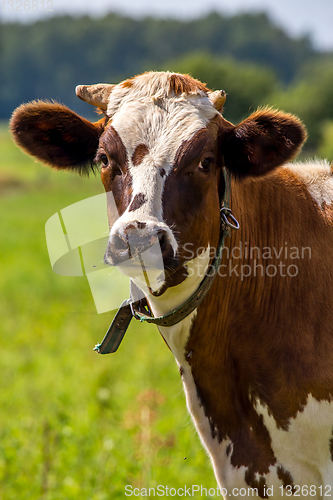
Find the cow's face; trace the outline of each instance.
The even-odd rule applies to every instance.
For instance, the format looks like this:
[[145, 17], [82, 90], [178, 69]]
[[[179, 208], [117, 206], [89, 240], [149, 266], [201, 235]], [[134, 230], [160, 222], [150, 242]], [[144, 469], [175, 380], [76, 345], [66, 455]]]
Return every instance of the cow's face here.
[[[100, 139], [97, 158], [101, 163], [101, 176], [105, 189], [113, 193], [120, 217], [112, 226], [105, 259], [110, 265], [121, 265], [123, 270], [132, 276], [143, 273], [137, 256], [151, 247], [151, 254], [148, 258], [150, 268], [154, 266], [154, 254], [156, 258], [157, 273], [160, 270], [159, 255], [154, 253], [153, 243], [158, 241], [161, 249], [167, 284], [172, 285], [187, 277], [183, 263], [202, 249], [215, 244], [219, 234], [219, 184], [221, 172], [217, 148], [217, 135], [222, 121], [212, 103], [206, 95], [195, 95], [164, 97], [154, 100], [149, 96], [138, 96], [137, 89], [119, 88], [110, 96], [109, 107], [115, 107], [112, 120], [107, 126]], [[121, 99], [119, 93], [126, 94]], [[113, 102], [120, 103], [116, 108]]]
[[[186, 263], [209, 246], [215, 247], [219, 237], [219, 199], [223, 194], [224, 187], [221, 167], [223, 162], [237, 180], [249, 176], [263, 175], [295, 156], [305, 139], [305, 129], [296, 117], [268, 109], [258, 110], [236, 127], [226, 121], [219, 112], [226, 96], [220, 92], [211, 93], [204, 85], [188, 76], [165, 73], [148, 73], [117, 85], [79, 86], [77, 92], [78, 96], [100, 108], [106, 117], [96, 123], [89, 122], [63, 106], [51, 103], [35, 102], [19, 107], [13, 115], [11, 127], [15, 140], [27, 152], [56, 168], [69, 168], [81, 171], [88, 170], [95, 158], [100, 164], [102, 180], [106, 191], [112, 191], [119, 214], [118, 220], [110, 225], [110, 233], [105, 260], [111, 265], [121, 265], [128, 274], [135, 277], [138, 273], [135, 262], [145, 252], [150, 251], [150, 266], [160, 271], [160, 263], [154, 249], [158, 244], [165, 268], [164, 283], [160, 283], [161, 294], [168, 286], [176, 285], [187, 277]], [[134, 265], [128, 266], [130, 256]]]

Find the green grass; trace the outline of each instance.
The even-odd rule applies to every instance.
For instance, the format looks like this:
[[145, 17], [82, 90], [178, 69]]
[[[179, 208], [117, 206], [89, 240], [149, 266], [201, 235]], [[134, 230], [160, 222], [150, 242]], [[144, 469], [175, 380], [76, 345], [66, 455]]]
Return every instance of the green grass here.
[[112, 313], [97, 315], [86, 277], [60, 277], [52, 272], [45, 243], [45, 222], [54, 213], [75, 202], [103, 191], [98, 177], [87, 179], [48, 170], [21, 153], [13, 144], [4, 124], [0, 128], [0, 200], [1, 234], [0, 285], [1, 289], [0, 318], [1, 345], [0, 356], [1, 389], [0, 398], [0, 499], [83, 500], [125, 499], [125, 486], [150, 487], [161, 485], [177, 488], [197, 484], [210, 488], [217, 487], [212, 470], [187, 413], [179, 375], [174, 359], [154, 326], [133, 322], [117, 354], [100, 356], [91, 349], [103, 336], [112, 318]]

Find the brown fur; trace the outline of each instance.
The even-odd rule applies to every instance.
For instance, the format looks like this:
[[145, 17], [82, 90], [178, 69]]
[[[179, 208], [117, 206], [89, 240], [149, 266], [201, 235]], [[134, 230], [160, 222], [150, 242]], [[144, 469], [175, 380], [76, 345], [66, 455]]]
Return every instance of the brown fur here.
[[[220, 181], [220, 171], [218, 167], [217, 152], [217, 144], [206, 128], [195, 134], [193, 138], [181, 144], [176, 154], [172, 172], [166, 179], [163, 195], [163, 212], [165, 221], [173, 230], [177, 237], [179, 244], [179, 271], [170, 277], [169, 286], [175, 286], [187, 277], [186, 267], [181, 267], [189, 260], [187, 251], [184, 246], [186, 244], [189, 251], [196, 253], [200, 247], [205, 248], [208, 240], [216, 246], [218, 238], [219, 214], [218, 210], [219, 202], [219, 195], [216, 188]], [[199, 166], [202, 159], [207, 156], [215, 158], [208, 173], [201, 172]], [[208, 225], [205, 218], [207, 213], [212, 214]], [[197, 230], [200, 225], [200, 231]]]
[[133, 200], [128, 210], [129, 210], [129, 212], [137, 210], [146, 202], [145, 196], [143, 193], [139, 193], [135, 195]]
[[[183, 94], [187, 95], [192, 94], [198, 94], [207, 93], [209, 90], [205, 83], [203, 83], [189, 75], [180, 74], [176, 73], [171, 73], [169, 79], [169, 83], [168, 94], [172, 93], [178, 96]], [[133, 77], [126, 80], [121, 83], [122, 87], [130, 89], [134, 84], [137, 77]], [[143, 74], [147, 74], [147, 72]]]
[[125, 88], [131, 88], [133, 86], [133, 82], [135, 78], [136, 77], [131, 77], [133, 78], [130, 78], [126, 80], [121, 83], [121, 86]]
[[86, 120], [64, 106], [59, 104], [41, 101], [33, 101], [16, 109], [10, 122], [10, 129], [17, 144], [26, 152], [41, 161], [55, 168], [68, 168], [86, 172], [93, 167], [93, 162], [100, 137], [107, 121], [105, 117], [95, 123]]
[[191, 139], [183, 141], [183, 142], [178, 149], [175, 156], [174, 166], [173, 167], [175, 172], [180, 173], [186, 168], [191, 168], [193, 163], [199, 164], [202, 154], [207, 150], [211, 150], [214, 154], [214, 144], [206, 128], [203, 128], [192, 137]]
[[[333, 247], [333, 233], [332, 228], [333, 210], [330, 206], [329, 215], [325, 218], [305, 187], [290, 171], [281, 169], [268, 178], [242, 182], [234, 181], [232, 187], [232, 211], [241, 224], [241, 230], [233, 233], [227, 244], [230, 249], [246, 242], [253, 247], [279, 248], [287, 242], [289, 247], [307, 246], [312, 249], [311, 259], [298, 259], [299, 273], [296, 277], [248, 277], [242, 281], [237, 276], [217, 277], [210, 293], [199, 308], [186, 350], [193, 353], [189, 360], [196, 385], [207, 416], [215, 425], [219, 441], [229, 437], [233, 444], [233, 451], [230, 457], [231, 463], [236, 467], [243, 465], [248, 468], [247, 483], [254, 487], [253, 473], [265, 474], [276, 460], [272, 452], [269, 436], [261, 418], [255, 410], [255, 399], [267, 406], [278, 427], [287, 430], [290, 422], [303, 408], [310, 393], [318, 400], [330, 401], [333, 387], [333, 365], [332, 338], [333, 310], [329, 296], [333, 274], [330, 253], [321, 250]], [[258, 263], [265, 266], [279, 262], [261, 259]], [[241, 259], [239, 263], [253, 265], [253, 261]], [[296, 263], [283, 257], [285, 265]], [[224, 265], [228, 261], [224, 255]]]
[[169, 81], [169, 92], [173, 92], [176, 96], [183, 94], [194, 94], [205, 93], [209, 90], [205, 84], [195, 79], [189, 75], [175, 74], [171, 74]]
[[221, 151], [224, 157], [225, 165], [231, 169], [234, 174], [240, 177], [251, 175], [254, 176], [259, 176], [267, 173], [283, 163], [289, 161], [297, 155], [302, 145], [306, 139], [306, 132], [300, 121], [292, 115], [274, 110], [270, 108], [263, 108], [256, 111], [245, 120], [235, 127], [222, 128], [220, 139], [220, 145]]
[[139, 144], [135, 149], [132, 156], [132, 162], [134, 166], [138, 166], [143, 160], [146, 155], [147, 155], [149, 151], [148, 147], [144, 144]]
[[294, 483], [291, 474], [281, 466], [278, 466], [277, 469], [277, 474], [279, 478], [282, 482], [284, 487], [286, 488], [288, 486], [293, 486]]
[[126, 149], [117, 131], [110, 124], [106, 129], [100, 139], [100, 147], [99, 151], [104, 150], [108, 157], [121, 167], [123, 171], [127, 170], [128, 166], [128, 158]]
[[[130, 203], [132, 196], [132, 181], [128, 171], [128, 158], [126, 149], [117, 131], [110, 125], [106, 129], [100, 140], [100, 146], [98, 154], [105, 153], [110, 160], [108, 167], [101, 170], [101, 179], [106, 192], [112, 191], [116, 204], [119, 215], [122, 215]], [[114, 214], [110, 214], [110, 220], [114, 220]]]

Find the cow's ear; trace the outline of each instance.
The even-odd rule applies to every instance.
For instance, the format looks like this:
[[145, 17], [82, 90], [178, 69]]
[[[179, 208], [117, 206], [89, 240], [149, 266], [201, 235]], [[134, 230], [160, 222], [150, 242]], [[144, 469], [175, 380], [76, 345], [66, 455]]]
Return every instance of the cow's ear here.
[[299, 119], [293, 115], [273, 110], [268, 108], [258, 110], [238, 125], [233, 127], [228, 128], [221, 132], [220, 141], [220, 151], [223, 156], [226, 167], [238, 177], [257, 176], [263, 175], [292, 159], [298, 154], [307, 136], [305, 128]]
[[56, 103], [40, 101], [35, 101], [20, 106], [14, 112], [10, 122], [10, 129], [16, 142], [20, 148], [40, 161], [58, 169], [68, 169], [75, 170], [81, 173], [93, 169], [93, 162], [98, 146], [100, 136], [104, 129], [106, 117], [95, 123], [84, 119], [66, 107]]

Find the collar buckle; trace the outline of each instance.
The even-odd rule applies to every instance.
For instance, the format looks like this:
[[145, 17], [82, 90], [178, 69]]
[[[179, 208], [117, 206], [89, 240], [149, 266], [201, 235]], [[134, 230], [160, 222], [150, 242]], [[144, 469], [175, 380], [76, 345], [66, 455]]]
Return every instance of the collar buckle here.
[[226, 206], [222, 206], [220, 210], [222, 228], [225, 230], [229, 228], [236, 230], [240, 229], [240, 225], [239, 223], [232, 213], [231, 209]]

